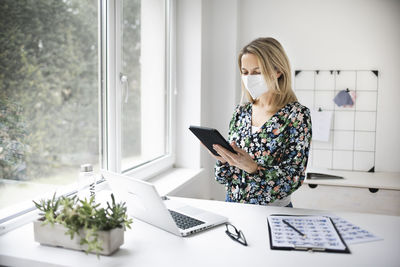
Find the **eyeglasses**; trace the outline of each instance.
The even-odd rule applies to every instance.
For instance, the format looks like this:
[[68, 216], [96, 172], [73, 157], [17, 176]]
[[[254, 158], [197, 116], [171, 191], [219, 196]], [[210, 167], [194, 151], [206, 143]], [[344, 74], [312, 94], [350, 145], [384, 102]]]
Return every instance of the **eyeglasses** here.
[[233, 240], [245, 246], [247, 246], [248, 245], [244, 235], [242, 231], [237, 229], [235, 226], [229, 223], [226, 223], [225, 226], [226, 226], [226, 230], [225, 233]]

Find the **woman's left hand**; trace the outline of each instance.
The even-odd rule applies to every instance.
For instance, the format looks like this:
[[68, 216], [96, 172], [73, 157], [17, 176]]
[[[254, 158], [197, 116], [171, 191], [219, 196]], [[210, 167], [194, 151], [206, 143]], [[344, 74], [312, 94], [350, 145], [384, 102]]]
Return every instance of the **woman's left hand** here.
[[243, 170], [249, 173], [253, 173], [257, 171], [258, 167], [257, 163], [254, 161], [246, 151], [236, 146], [235, 142], [231, 142], [231, 147], [238, 153], [236, 154], [233, 153], [221, 146], [216, 144], [213, 145], [213, 149], [224, 159], [232, 166], [238, 167], [238, 168]]

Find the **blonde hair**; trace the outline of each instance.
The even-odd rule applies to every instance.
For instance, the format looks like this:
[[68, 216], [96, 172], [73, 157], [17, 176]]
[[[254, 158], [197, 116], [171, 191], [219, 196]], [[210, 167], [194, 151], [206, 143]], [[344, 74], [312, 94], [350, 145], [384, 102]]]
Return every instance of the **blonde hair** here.
[[[242, 56], [249, 53], [254, 55], [257, 57], [261, 72], [269, 88], [271, 88], [273, 92], [270, 104], [270, 112], [275, 112], [289, 103], [297, 101], [297, 98], [291, 86], [291, 71], [288, 58], [283, 48], [279, 42], [273, 38], [267, 37], [269, 38], [259, 38], [254, 40], [240, 50], [238, 58], [239, 70], [241, 73], [241, 62]], [[244, 86], [242, 81], [242, 103], [245, 95], [252, 104], [255, 100], [251, 96]], [[281, 73], [279, 78], [276, 77], [276, 72]]]

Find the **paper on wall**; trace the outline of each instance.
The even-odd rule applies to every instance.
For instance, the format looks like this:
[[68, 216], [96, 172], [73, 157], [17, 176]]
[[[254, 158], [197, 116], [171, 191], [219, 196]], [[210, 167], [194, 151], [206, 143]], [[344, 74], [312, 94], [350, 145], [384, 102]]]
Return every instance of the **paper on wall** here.
[[337, 95], [335, 96], [333, 100], [337, 106], [342, 107], [342, 106], [346, 107], [352, 107], [354, 103], [352, 95], [351, 95], [349, 90], [347, 89], [348, 90], [343, 90], [339, 91]]
[[317, 141], [319, 141], [328, 142], [330, 137], [330, 132], [332, 116], [332, 111], [323, 111], [311, 110], [312, 130], [312, 140]]

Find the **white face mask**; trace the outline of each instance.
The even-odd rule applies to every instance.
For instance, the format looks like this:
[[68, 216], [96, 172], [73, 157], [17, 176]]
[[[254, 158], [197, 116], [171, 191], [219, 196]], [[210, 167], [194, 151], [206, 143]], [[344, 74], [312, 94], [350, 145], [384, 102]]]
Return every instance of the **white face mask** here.
[[242, 75], [242, 80], [246, 88], [249, 92], [253, 99], [257, 99], [259, 97], [264, 93], [268, 91], [268, 87], [262, 75], [258, 74], [259, 75]]

